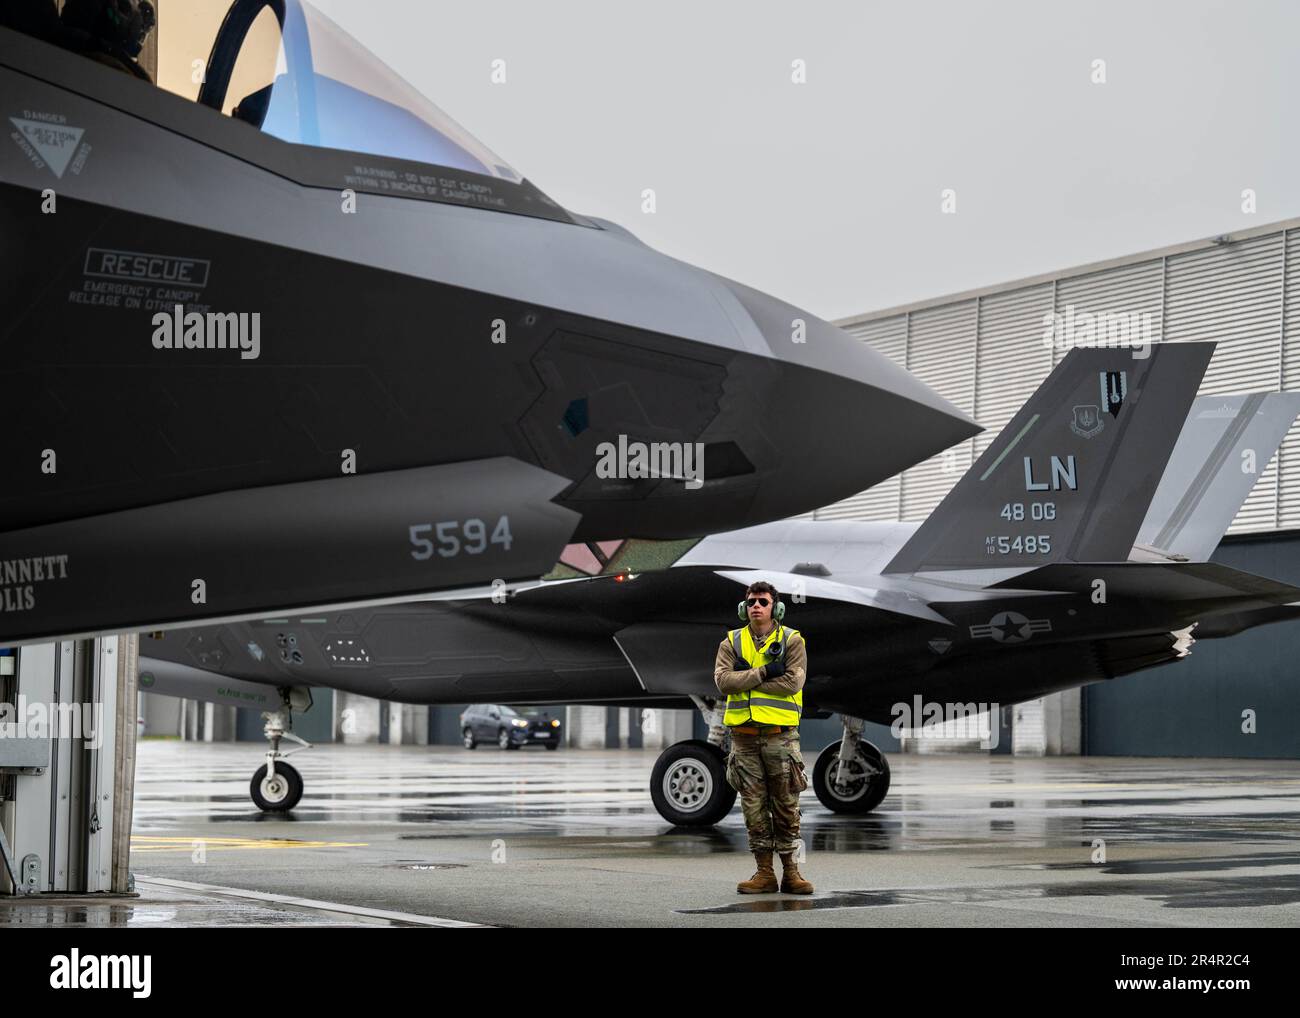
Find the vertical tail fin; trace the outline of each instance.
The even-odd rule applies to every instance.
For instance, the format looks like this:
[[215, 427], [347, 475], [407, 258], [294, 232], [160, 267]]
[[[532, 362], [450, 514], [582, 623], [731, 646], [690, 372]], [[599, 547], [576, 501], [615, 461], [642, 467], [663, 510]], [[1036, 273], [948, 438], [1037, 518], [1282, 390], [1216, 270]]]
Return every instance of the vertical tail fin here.
[[1134, 349], [1072, 349], [886, 567], [892, 573], [975, 568], [1032, 567], [1063, 561], [1126, 561], [1185, 421], [1214, 348], [1213, 342], [1152, 345], [1146, 358]]
[[1138, 553], [1151, 552], [1158, 558], [1174, 557], [1206, 562], [1269, 464], [1300, 410], [1300, 393], [1284, 392], [1208, 396], [1196, 398], [1136, 539]]

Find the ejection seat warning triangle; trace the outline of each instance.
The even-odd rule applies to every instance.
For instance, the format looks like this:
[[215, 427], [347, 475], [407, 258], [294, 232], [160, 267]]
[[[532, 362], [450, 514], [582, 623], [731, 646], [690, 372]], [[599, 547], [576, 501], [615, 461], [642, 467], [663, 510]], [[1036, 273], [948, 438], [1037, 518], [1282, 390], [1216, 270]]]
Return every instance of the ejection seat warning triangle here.
[[18, 129], [22, 136], [43, 162], [61, 179], [79, 144], [85, 129], [11, 117], [11, 121]]

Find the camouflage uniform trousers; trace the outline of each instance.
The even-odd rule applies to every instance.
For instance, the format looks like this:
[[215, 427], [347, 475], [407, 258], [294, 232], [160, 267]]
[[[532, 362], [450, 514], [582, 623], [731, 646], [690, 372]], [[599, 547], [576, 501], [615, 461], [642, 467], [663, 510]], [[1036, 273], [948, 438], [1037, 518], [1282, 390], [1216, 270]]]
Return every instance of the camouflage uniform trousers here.
[[773, 731], [756, 734], [731, 731], [732, 749], [727, 761], [727, 780], [740, 794], [751, 852], [768, 851], [783, 853], [797, 850], [800, 840], [799, 792], [808, 786], [800, 749], [798, 728], [781, 732]]

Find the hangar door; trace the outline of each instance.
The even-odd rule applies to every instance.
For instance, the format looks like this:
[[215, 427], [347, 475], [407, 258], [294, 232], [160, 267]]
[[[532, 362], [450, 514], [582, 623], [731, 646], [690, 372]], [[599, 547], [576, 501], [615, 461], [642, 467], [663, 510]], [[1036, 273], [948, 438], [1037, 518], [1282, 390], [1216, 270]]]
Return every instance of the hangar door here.
[[[1186, 659], [1135, 674], [1083, 687], [1083, 752], [1090, 755], [1180, 756], [1300, 759], [1300, 620], [1258, 627], [1226, 639], [1197, 641]], [[1211, 560], [1300, 586], [1300, 534], [1290, 533], [1256, 537], [1226, 537]], [[1255, 734], [1243, 731], [1250, 716], [1253, 711]]]

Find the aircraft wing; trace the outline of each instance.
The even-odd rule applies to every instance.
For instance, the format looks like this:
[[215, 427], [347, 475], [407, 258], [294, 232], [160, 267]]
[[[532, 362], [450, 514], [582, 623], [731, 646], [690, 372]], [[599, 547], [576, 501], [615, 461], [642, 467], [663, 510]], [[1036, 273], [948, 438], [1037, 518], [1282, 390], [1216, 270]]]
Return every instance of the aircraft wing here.
[[1240, 612], [1227, 612], [1221, 613], [1199, 623], [1195, 630], [1196, 640], [1218, 639], [1235, 635], [1246, 630], [1259, 626], [1300, 619], [1300, 603], [1296, 603], [1254, 609]]
[[812, 598], [844, 602], [942, 624], [951, 624], [949, 620], [929, 606], [924, 599], [903, 590], [864, 587], [842, 583], [815, 576], [766, 570], [735, 570], [717, 569], [717, 574], [741, 584], [743, 589], [755, 581], [762, 580], [772, 583], [782, 592], [791, 591]]

